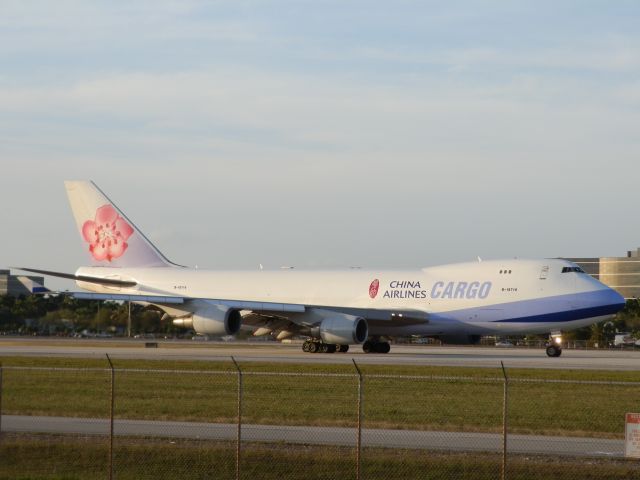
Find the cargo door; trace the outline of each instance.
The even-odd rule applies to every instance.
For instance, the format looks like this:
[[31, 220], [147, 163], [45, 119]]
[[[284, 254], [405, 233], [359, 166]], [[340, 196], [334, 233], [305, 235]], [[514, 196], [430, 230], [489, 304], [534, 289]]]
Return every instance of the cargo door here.
[[550, 266], [546, 265], [541, 268], [539, 279], [542, 280], [546, 280], [548, 276], [549, 271], [549, 267]]

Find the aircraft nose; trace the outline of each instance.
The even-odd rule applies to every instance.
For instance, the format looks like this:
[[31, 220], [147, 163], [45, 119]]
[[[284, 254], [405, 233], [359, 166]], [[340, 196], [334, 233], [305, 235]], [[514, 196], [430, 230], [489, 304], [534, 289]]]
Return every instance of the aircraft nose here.
[[583, 297], [587, 303], [591, 303], [591, 308], [593, 308], [603, 315], [609, 314], [614, 315], [625, 307], [626, 303], [625, 299], [619, 292], [588, 275], [581, 275], [582, 281], [577, 289], [587, 292], [587, 298]]
[[590, 292], [580, 300], [579, 305], [581, 306], [574, 305], [573, 308], [588, 310], [591, 316], [597, 316], [614, 315], [624, 308], [625, 304], [625, 299], [615, 290], [609, 287], [602, 285], [600, 289]]
[[613, 315], [617, 313], [625, 307], [626, 302], [623, 296], [615, 290], [609, 287], [605, 287], [600, 291], [595, 299], [599, 309], [604, 313]]
[[616, 313], [624, 308], [626, 304], [625, 298], [615, 290], [611, 288], [608, 288], [608, 292], [610, 300], [610, 305], [615, 308], [617, 307]]

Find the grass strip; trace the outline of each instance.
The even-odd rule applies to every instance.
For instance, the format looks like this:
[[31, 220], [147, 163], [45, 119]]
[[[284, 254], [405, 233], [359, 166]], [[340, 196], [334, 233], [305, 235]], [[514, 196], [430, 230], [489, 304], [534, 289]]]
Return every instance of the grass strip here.
[[[498, 370], [460, 367], [388, 366], [365, 366], [364, 403], [365, 427], [434, 430], [500, 432], [502, 427], [502, 386]], [[514, 369], [510, 372], [509, 432], [514, 433], [622, 438], [624, 430], [624, 413], [638, 410], [640, 384], [631, 383], [638, 380], [639, 372], [576, 372], [578, 383], [567, 383], [571, 377], [567, 371]], [[237, 378], [231, 362], [147, 360], [116, 360], [115, 418], [232, 423], [237, 413]], [[252, 363], [243, 364], [244, 376], [243, 420], [247, 423], [328, 426], [356, 426], [357, 381], [352, 368], [341, 365], [300, 365], [281, 363]], [[93, 359], [26, 357], [8, 357], [3, 359], [4, 369], [3, 414], [106, 418], [109, 411], [110, 374], [104, 361]]]
[[[108, 470], [107, 437], [77, 437], [6, 435], [0, 446], [0, 479], [29, 480], [104, 479]], [[173, 442], [138, 439], [118, 439], [115, 446], [114, 469], [115, 477], [121, 479], [148, 479], [168, 478], [197, 479], [214, 478], [222, 480], [235, 478], [235, 445], [231, 443], [192, 441]], [[241, 470], [242, 478], [258, 478], [266, 480], [301, 479], [307, 480], [333, 478], [355, 479], [355, 453], [353, 449], [312, 446], [270, 445], [243, 443]], [[453, 479], [484, 480], [499, 478], [500, 468], [500, 455], [423, 452], [392, 449], [364, 449], [362, 459], [362, 478], [409, 479]], [[508, 462], [509, 479], [579, 479], [637, 479], [640, 472], [637, 462], [604, 460], [567, 459], [535, 456], [510, 456]]]

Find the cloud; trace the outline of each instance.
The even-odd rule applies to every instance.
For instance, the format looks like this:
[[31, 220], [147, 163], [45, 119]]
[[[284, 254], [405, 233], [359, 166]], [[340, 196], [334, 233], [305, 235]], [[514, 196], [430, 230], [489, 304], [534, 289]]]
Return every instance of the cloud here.
[[[524, 71], [531, 72], [545, 70], [549, 73], [576, 70], [585, 72], [625, 73], [640, 71], [640, 39], [634, 39], [630, 45], [628, 38], [608, 42], [592, 41], [570, 46], [537, 47], [529, 46], [520, 48], [507, 46], [501, 48], [489, 46], [481, 47], [411, 51], [394, 49], [376, 48], [363, 48], [351, 53], [352, 57], [362, 56], [370, 60], [388, 62], [392, 64], [409, 64], [439, 67], [455, 72], [464, 72], [483, 71], [498, 68], [504, 73]], [[345, 57], [350, 56], [346, 52]]]
[[[627, 162], [634, 149], [633, 139], [638, 113], [618, 106], [624, 97], [619, 90], [593, 92], [594, 86], [570, 79], [561, 81], [529, 76], [516, 77], [498, 84], [445, 83], [427, 76], [410, 79], [395, 86], [335, 75], [316, 76], [246, 69], [222, 69], [164, 74], [128, 73], [93, 78], [62, 86], [6, 87], [0, 90], [0, 123], [5, 125], [1, 150], [5, 156], [36, 156], [45, 149], [47, 156], [101, 159], [99, 161], [141, 165], [141, 171], [150, 164], [166, 167], [177, 161], [208, 172], [203, 178], [221, 173], [217, 159], [225, 159], [224, 174], [229, 177], [240, 176], [249, 186], [261, 185], [267, 164], [274, 167], [276, 186], [304, 190], [305, 186], [291, 179], [307, 175], [327, 183], [337, 176], [354, 179], [366, 172], [369, 189], [383, 189], [389, 180], [413, 189], [425, 184], [424, 179], [457, 178], [457, 186], [469, 192], [486, 192], [490, 186], [499, 186], [502, 192], [517, 192], [520, 188], [517, 178], [524, 170], [530, 180], [547, 181], [552, 170], [555, 178], [574, 174], [574, 158], [586, 162], [599, 162], [603, 155], [617, 154], [617, 162]], [[449, 182], [426, 181], [429, 191], [449, 192]], [[600, 179], [577, 172], [578, 179], [595, 186]]]

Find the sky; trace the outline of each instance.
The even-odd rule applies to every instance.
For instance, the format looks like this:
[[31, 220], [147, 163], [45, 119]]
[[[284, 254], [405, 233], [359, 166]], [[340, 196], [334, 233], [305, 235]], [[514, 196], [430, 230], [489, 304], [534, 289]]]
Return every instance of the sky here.
[[90, 179], [96, 182], [172, 262], [204, 268], [332, 268], [337, 267], [410, 268], [487, 258], [528, 258], [570, 256], [618, 256], [640, 245], [640, 227], [636, 219], [640, 197], [640, 4], [636, 1], [229, 1], [172, 1], [1, 0], [0, 5], [0, 267], [26, 266], [70, 272], [89, 261], [86, 246], [76, 231], [63, 186], [64, 179]]

